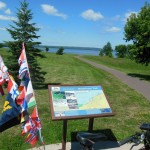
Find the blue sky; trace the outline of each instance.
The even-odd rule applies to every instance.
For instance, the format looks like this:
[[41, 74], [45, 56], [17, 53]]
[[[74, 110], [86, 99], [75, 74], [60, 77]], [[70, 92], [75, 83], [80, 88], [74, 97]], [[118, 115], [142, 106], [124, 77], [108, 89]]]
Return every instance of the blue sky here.
[[[101, 48], [109, 41], [114, 49], [115, 45], [124, 44], [128, 44], [123, 40], [124, 34], [124, 26], [126, 22], [126, 18], [133, 12], [138, 13], [145, 3], [145, 0], [26, 0], [29, 4], [29, 9], [31, 9], [33, 14], [33, 18], [32, 22], [36, 23], [36, 26], [40, 28], [36, 35], [42, 36], [36, 41], [41, 41], [43, 45], [64, 46], [71, 46], [92, 47], [96, 47]], [[9, 24], [14, 25], [11, 20], [17, 20], [16, 16], [17, 8], [20, 8], [20, 0], [0, 0], [0, 42], [12, 40], [9, 33], [7, 32], [5, 28], [9, 28]], [[150, 3], [150, 0], [146, 1]]]

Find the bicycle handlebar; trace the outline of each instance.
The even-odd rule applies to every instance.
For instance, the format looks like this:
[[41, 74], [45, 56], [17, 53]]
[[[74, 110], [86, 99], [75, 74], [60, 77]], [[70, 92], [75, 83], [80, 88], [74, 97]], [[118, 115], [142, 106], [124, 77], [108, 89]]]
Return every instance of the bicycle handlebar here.
[[120, 146], [125, 144], [129, 142], [131, 142], [137, 144], [137, 145], [140, 144], [143, 139], [141, 139], [141, 135], [143, 134], [138, 132], [133, 135], [119, 142], [119, 144]]
[[134, 136], [131, 136], [119, 142], [119, 146], [121, 146], [127, 143], [132, 141], [133, 137]]

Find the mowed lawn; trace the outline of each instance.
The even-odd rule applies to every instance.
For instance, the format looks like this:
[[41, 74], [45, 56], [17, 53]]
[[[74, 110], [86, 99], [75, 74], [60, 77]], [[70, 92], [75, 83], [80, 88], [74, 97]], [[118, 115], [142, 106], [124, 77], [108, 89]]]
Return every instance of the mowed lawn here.
[[[115, 113], [114, 117], [98, 118], [94, 119], [94, 130], [105, 130], [107, 129], [111, 131], [117, 139], [117, 140], [121, 140], [127, 136], [132, 135], [135, 131], [139, 131], [139, 125], [143, 122], [149, 122], [150, 114], [150, 102], [143, 97], [142, 95], [131, 89], [126, 85], [117, 80], [118, 79], [106, 72], [95, 68], [87, 64], [82, 62], [74, 57], [74, 55], [65, 54], [61, 56], [53, 53], [49, 53], [43, 52], [46, 57], [45, 59], [38, 59], [38, 61], [44, 71], [48, 72], [45, 77], [45, 88], [36, 90], [35, 91], [39, 115], [42, 125], [42, 136], [43, 134], [45, 144], [60, 143], [62, 138], [62, 121], [52, 121], [51, 118], [49, 98], [48, 87], [49, 84], [62, 84], [81, 85], [98, 84], [103, 87], [104, 91], [108, 98], [112, 108]], [[31, 148], [28, 144], [24, 143], [25, 136], [21, 137], [21, 125], [18, 125], [0, 133], [0, 149], [7, 150], [13, 149], [16, 150]], [[87, 131], [88, 127], [88, 119], [81, 119], [79, 120], [69, 120], [68, 123], [67, 137], [67, 141], [71, 141], [74, 132], [83, 131]], [[0, 108], [2, 111], [5, 96], [0, 97]], [[1, 49], [0, 52], [0, 56], [2, 52], [5, 60], [7, 56], [6, 57]]]
[[96, 56], [86, 56], [84, 55], [83, 57], [95, 62], [105, 65], [111, 68], [116, 69], [120, 71], [124, 72], [130, 76], [133, 76], [141, 79], [142, 80], [150, 81], [150, 64], [149, 66], [141, 65], [143, 64], [138, 64], [134, 61], [126, 58], [113, 58]]

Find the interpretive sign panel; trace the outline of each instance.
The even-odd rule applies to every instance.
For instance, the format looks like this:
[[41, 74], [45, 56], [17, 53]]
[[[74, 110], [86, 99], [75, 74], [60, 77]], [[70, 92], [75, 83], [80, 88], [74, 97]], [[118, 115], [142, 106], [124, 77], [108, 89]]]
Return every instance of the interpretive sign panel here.
[[52, 118], [53, 120], [66, 119], [85, 118], [93, 117], [108, 116], [114, 115], [113, 112], [101, 86], [99, 85], [88, 85], [82, 86], [62, 85], [58, 86], [54, 85], [50, 85], [48, 86], [50, 97], [50, 101]]

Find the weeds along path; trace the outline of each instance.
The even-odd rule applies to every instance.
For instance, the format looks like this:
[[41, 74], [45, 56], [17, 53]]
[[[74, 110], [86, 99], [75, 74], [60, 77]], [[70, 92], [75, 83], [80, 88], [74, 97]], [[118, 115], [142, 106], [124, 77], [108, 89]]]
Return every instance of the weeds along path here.
[[140, 93], [149, 100], [150, 100], [150, 83], [146, 81], [141, 80], [138, 78], [133, 77], [129, 76], [126, 74], [117, 70], [113, 69], [110, 68], [100, 64], [94, 62], [81, 57], [82, 56], [74, 56], [77, 58], [82, 61], [87, 63], [99, 69], [101, 69], [108, 72], [112, 74], [122, 81], [122, 82], [126, 84], [131, 88], [135, 90]]

